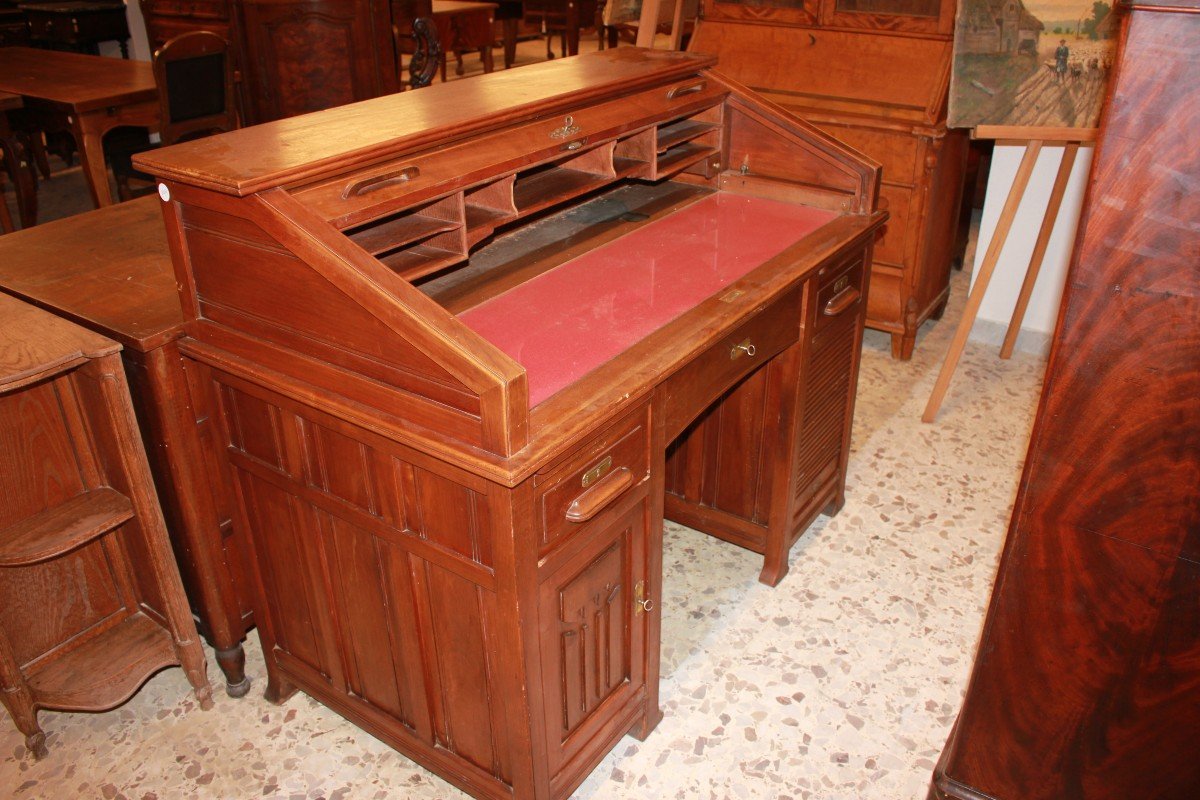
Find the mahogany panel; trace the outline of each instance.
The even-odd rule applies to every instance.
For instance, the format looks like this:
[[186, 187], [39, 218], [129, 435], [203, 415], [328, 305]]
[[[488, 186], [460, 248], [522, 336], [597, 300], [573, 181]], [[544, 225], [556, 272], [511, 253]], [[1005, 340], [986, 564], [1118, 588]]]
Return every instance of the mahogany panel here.
[[1200, 286], [1193, 222], [1200, 217], [1200, 199], [1186, 187], [1200, 172], [1200, 155], [1191, 142], [1200, 118], [1200, 94], [1192, 77], [1200, 67], [1200, 6], [1190, 0], [1171, 7], [1131, 5], [1123, 22], [1122, 36], [1038, 415], [978, 655], [963, 708], [934, 776], [931, 798], [972, 798], [1191, 798], [1200, 793], [1200, 769], [1191, 732], [1200, 729], [1200, 605], [1196, 604], [1200, 566], [1200, 374]]

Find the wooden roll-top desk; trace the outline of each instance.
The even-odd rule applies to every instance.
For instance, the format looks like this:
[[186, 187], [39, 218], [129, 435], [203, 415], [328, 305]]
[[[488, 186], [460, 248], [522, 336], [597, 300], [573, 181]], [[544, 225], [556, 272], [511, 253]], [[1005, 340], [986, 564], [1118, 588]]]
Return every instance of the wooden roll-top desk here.
[[663, 510], [765, 555], [762, 579], [772, 584], [786, 572], [788, 548], [819, 512], [841, 507], [865, 301], [864, 267], [885, 214], [875, 211], [877, 166], [713, 71], [713, 57], [621, 48], [351, 105], [171, 147], [140, 157], [140, 166], [162, 179], [163, 207], [186, 320], [182, 350], [203, 372], [194, 401], [215, 406], [239, 528], [249, 533], [256, 615], [268, 669], [268, 697], [282, 703], [298, 686], [475, 797], [564, 798], [626, 732], [644, 737], [658, 722], [659, 612]]

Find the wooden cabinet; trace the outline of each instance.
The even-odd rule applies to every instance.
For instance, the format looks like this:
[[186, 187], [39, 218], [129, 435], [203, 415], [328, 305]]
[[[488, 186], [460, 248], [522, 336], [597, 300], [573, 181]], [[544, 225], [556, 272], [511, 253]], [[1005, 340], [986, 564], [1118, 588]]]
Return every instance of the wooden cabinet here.
[[[951, 0], [809, 0], [799, 3], [781, 1], [766, 3], [716, 2], [704, 6], [689, 49], [719, 55], [723, 69], [734, 78], [874, 159], [882, 166], [881, 203], [892, 215], [871, 263], [867, 326], [891, 333], [893, 357], [910, 358], [919, 325], [944, 311], [951, 265], [967, 150], [966, 131], [950, 131], [946, 126], [955, 3]], [[752, 174], [765, 167], [749, 161], [743, 167]]]
[[[878, 170], [830, 137], [758, 99], [713, 69], [713, 59], [686, 53], [621, 48], [373, 100], [307, 117], [305, 126], [269, 124], [143, 154], [139, 165], [160, 178], [187, 333], [180, 345], [212, 397], [235, 498], [234, 528], [248, 534], [255, 612], [268, 668], [268, 698], [281, 702], [299, 687], [476, 797], [565, 798], [624, 734], [645, 735], [657, 724], [662, 538], [667, 444], [740, 383], [766, 376], [766, 391], [782, 412], [731, 433], [725, 447], [755, 438], [761, 473], [788, 501], [760, 525], [767, 559], [782, 562], [813, 507], [836, 507], [840, 494], [865, 302], [862, 267], [886, 215], [874, 210]], [[738, 166], [747, 159], [771, 168], [751, 176]]]
[[212, 705], [204, 658], [173, 562], [136, 426], [119, 359], [117, 343], [0, 294], [0, 447], [5, 455], [0, 470], [0, 490], [5, 498], [0, 514], [0, 697], [36, 758], [46, 754], [45, 737], [37, 721], [38, 709], [105, 711], [127, 700], [152, 673], [168, 665], [182, 665], [203, 709]]
[[245, 540], [231, 525], [231, 504], [214, 451], [215, 435], [207, 384], [197, 384], [189, 361], [179, 352], [178, 341], [183, 336], [183, 319], [157, 198], [148, 197], [28, 228], [0, 238], [0, 290], [121, 343], [120, 355], [173, 549], [198, 629], [215, 650], [230, 696], [242, 696], [249, 690], [241, 643], [252, 624], [249, 583], [243, 574]]
[[398, 66], [392, 33], [391, 8], [386, 0], [208, 0], [182, 3], [175, 0], [140, 0], [151, 48], [155, 49], [172, 37], [191, 30], [211, 30], [231, 41], [237, 82], [245, 124], [253, 124], [322, 109], [399, 91]]
[[959, 717], [936, 770], [931, 799], [1107, 800], [1200, 797], [1200, 770], [1194, 734], [1200, 727], [1200, 503], [1200, 273], [1197, 269], [1194, 224], [1200, 217], [1200, 196], [1186, 187], [1200, 176], [1200, 153], [1192, 144], [1200, 116], [1200, 90], [1193, 79], [1200, 67], [1200, 6], [1194, 0], [1124, 8], [1119, 48], [1032, 440], [975, 665]]

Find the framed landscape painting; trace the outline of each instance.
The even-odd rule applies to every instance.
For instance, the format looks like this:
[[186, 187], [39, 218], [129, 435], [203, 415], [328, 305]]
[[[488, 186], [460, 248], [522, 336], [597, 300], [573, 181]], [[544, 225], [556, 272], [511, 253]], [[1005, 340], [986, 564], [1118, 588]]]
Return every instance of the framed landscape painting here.
[[968, 128], [984, 125], [1091, 128], [1097, 126], [1107, 78], [1112, 64], [1119, 19], [1109, 3], [1084, 0], [959, 0], [954, 39], [954, 56], [949, 109], [949, 127]]

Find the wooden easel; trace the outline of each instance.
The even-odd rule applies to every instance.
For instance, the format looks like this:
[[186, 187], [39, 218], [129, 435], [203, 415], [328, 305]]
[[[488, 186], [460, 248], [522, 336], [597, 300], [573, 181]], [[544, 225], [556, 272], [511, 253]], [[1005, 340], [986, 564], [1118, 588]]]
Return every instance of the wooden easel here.
[[[638, 47], [653, 48], [658, 24], [658, 19], [662, 0], [643, 0], [637, 35], [635, 43]], [[670, 45], [668, 49], [675, 50], [681, 49], [683, 29], [684, 0], [665, 0], [674, 3], [674, 9]]]
[[1047, 144], [1062, 144], [1065, 149], [1020, 292], [1000, 353], [1000, 358], [1007, 359], [1011, 356], [1062, 202], [1079, 147], [1096, 139], [1097, 129], [999, 126], [979, 126], [972, 131], [972, 139], [991, 139], [1006, 143], [1025, 142], [1026, 148], [968, 300], [945, 360], [922, 417], [923, 422], [933, 422], [942, 403], [1015, 218], [1042, 148]]

